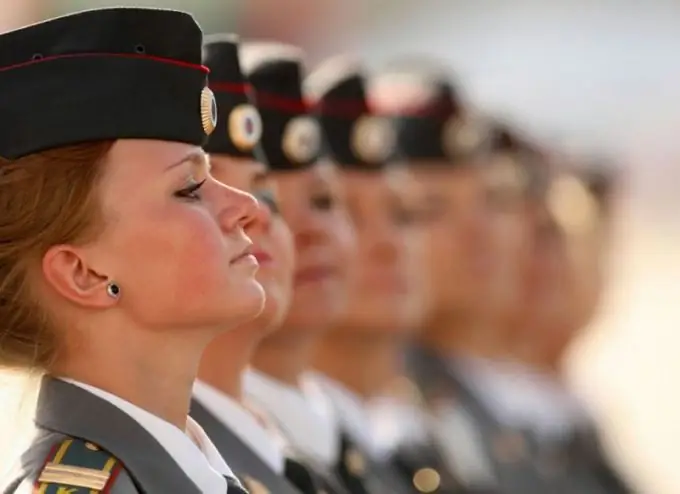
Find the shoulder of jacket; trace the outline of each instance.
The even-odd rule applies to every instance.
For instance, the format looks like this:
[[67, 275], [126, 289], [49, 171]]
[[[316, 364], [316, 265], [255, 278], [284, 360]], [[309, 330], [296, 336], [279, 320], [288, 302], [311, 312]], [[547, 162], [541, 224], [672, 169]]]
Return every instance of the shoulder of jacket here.
[[43, 461], [42, 466], [37, 473], [33, 487], [36, 494], [79, 494], [106, 493], [110, 491], [123, 468], [122, 463], [112, 454], [95, 444], [78, 438], [67, 437], [54, 444]]

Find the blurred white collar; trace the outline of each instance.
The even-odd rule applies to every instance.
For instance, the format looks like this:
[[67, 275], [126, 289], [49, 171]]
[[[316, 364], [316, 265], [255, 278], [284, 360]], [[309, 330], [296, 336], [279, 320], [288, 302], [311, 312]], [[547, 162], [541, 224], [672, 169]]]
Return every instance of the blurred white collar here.
[[349, 436], [367, 453], [378, 459], [384, 452], [379, 448], [374, 436], [371, 415], [368, 405], [359, 395], [351, 391], [340, 382], [320, 373], [314, 373], [313, 378], [328, 397], [339, 421]]
[[388, 457], [400, 447], [405, 445], [422, 444], [428, 441], [431, 419], [425, 411], [416, 404], [391, 396], [372, 398], [367, 405], [367, 410], [371, 424], [372, 439], [376, 453], [384, 457]]
[[498, 421], [506, 425], [528, 429], [547, 436], [562, 436], [588, 424], [589, 416], [583, 404], [554, 376], [540, 372], [520, 363], [505, 361], [494, 361], [477, 358], [457, 358], [452, 364], [458, 374], [471, 390], [486, 406]]
[[258, 456], [278, 474], [282, 474], [284, 470], [284, 456], [281, 447], [272, 436], [272, 432], [266, 429], [253, 414], [234, 399], [217, 389], [204, 382], [197, 380], [194, 385], [193, 390], [194, 398], [200, 402], [215, 418], [247, 444]]
[[333, 411], [325, 396], [311, 379], [304, 377], [301, 391], [254, 369], [249, 369], [244, 375], [244, 390], [249, 399], [261, 407], [276, 421], [277, 425], [288, 441], [291, 448], [306, 457], [327, 466], [335, 465], [339, 451], [339, 434]]

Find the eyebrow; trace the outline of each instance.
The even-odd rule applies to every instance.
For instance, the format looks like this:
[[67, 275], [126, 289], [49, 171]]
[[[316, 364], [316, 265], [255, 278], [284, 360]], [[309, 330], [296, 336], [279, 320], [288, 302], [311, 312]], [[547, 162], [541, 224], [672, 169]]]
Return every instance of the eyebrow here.
[[166, 171], [170, 170], [179, 166], [183, 164], [187, 163], [206, 166], [209, 171], [210, 167], [210, 162], [208, 156], [204, 151], [200, 150], [193, 150], [179, 160], [169, 165], [166, 169]]

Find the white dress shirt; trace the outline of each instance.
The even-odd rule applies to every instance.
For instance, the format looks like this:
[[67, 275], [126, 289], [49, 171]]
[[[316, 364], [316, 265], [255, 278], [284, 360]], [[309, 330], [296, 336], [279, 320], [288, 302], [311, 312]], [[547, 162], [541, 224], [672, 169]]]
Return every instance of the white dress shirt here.
[[383, 457], [387, 457], [394, 453], [402, 446], [427, 443], [429, 432], [430, 419], [426, 412], [415, 404], [395, 396], [381, 396], [368, 401], [366, 406], [371, 428], [372, 439], [377, 454]]
[[188, 417], [186, 431], [181, 430], [172, 424], [115, 395], [93, 386], [70, 379], [62, 378], [62, 380], [79, 387], [114, 405], [133, 419], [158, 441], [193, 483], [205, 494], [224, 494], [228, 491], [225, 476], [235, 477], [233, 473], [203, 430], [194, 420]]
[[368, 454], [377, 459], [381, 458], [385, 452], [379, 446], [375, 438], [371, 416], [368, 406], [362, 398], [339, 382], [323, 374], [315, 373], [312, 378], [327, 396], [333, 408], [335, 414], [349, 436]]
[[331, 466], [336, 463], [340, 449], [338, 428], [331, 408], [324, 395], [312, 381], [305, 376], [301, 391], [251, 368], [244, 374], [244, 389], [248, 398], [261, 407], [273, 418], [293, 450], [326, 466]]
[[255, 416], [234, 399], [217, 389], [204, 382], [196, 380], [193, 390], [194, 398], [199, 402], [220, 422], [243, 441], [269, 466], [278, 474], [284, 474], [285, 459], [281, 446], [272, 435], [272, 431], [263, 426]]

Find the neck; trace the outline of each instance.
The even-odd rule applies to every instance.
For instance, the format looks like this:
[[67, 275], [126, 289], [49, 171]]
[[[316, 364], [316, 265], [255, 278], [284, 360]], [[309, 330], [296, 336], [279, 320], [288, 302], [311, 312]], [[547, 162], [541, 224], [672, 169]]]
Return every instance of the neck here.
[[443, 354], [479, 357], [490, 359], [506, 358], [508, 354], [508, 346], [499, 327], [493, 322], [470, 317], [462, 317], [458, 315], [450, 315], [437, 318], [430, 323], [422, 333], [421, 342], [427, 347]]
[[203, 354], [198, 373], [198, 378], [215, 388], [238, 401], [243, 401], [242, 375], [249, 364], [259, 340], [252, 337], [259, 333], [257, 329], [248, 325], [231, 332], [221, 335], [210, 343]]
[[216, 330], [201, 331], [195, 328], [167, 331], [154, 331], [132, 328], [130, 324], [99, 324], [92, 328], [80, 328], [78, 346], [66, 346], [63, 357], [50, 370], [51, 374], [70, 378], [94, 386], [117, 396], [151, 413], [185, 431], [192, 390], [202, 353]]
[[257, 348], [252, 356], [251, 365], [259, 371], [295, 388], [299, 388], [302, 376], [308, 370], [317, 342], [316, 337], [286, 335], [283, 330], [280, 334], [274, 334], [264, 340]]
[[[514, 359], [523, 363], [546, 374], [560, 375], [561, 371], [563, 355], [564, 355], [564, 347], [560, 345], [552, 345], [537, 338], [530, 340], [526, 337], [525, 341], [515, 344], [513, 351], [513, 355]], [[536, 331], [530, 331], [529, 334], [541, 334]]]
[[402, 352], [404, 343], [392, 334], [367, 335], [359, 332], [355, 329], [339, 329], [328, 334], [317, 348], [314, 363], [314, 367], [322, 373], [340, 382], [348, 388], [364, 398], [369, 398], [382, 392], [391, 381], [402, 373]]

